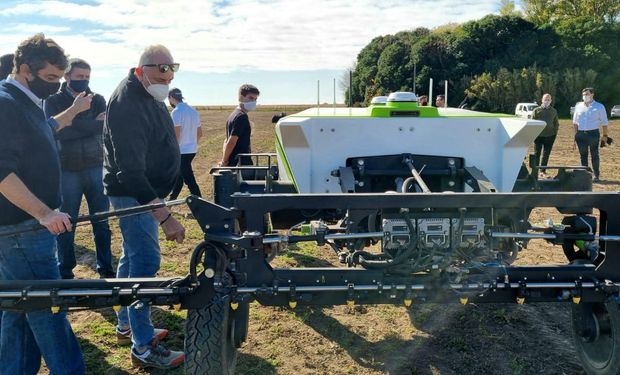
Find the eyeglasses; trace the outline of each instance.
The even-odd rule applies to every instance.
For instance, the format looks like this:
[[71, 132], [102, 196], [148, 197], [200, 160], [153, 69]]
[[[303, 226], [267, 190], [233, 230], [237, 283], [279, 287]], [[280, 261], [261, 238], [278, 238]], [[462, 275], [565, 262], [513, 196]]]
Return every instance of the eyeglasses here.
[[157, 67], [161, 73], [165, 73], [171, 70], [176, 73], [179, 69], [180, 64], [178, 63], [173, 63], [171, 64], [144, 64], [143, 67]]

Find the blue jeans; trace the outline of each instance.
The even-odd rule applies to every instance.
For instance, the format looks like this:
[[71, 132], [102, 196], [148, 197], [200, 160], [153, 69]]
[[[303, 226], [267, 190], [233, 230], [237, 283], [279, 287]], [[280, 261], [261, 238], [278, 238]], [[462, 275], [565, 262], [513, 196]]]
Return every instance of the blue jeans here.
[[[2, 316], [0, 342], [0, 374], [37, 374], [43, 356], [51, 374], [85, 374], [85, 368], [78, 342], [63, 311], [55, 315], [48, 309], [24, 313], [5, 311]], [[56, 256], [56, 238], [47, 231], [38, 231], [0, 238], [0, 280], [51, 280], [60, 279]], [[36, 220], [30, 220], [14, 226], [3, 226], [2, 229], [16, 228], [22, 225], [32, 225]]]
[[[123, 217], [119, 221], [123, 239], [122, 248], [122, 255], [119, 261], [117, 273], [117, 278], [154, 277], [159, 269], [160, 265], [160, 251], [158, 233], [158, 223], [151, 212]], [[140, 348], [148, 345], [154, 336], [154, 329], [150, 317], [151, 312], [148, 303], [142, 306], [124, 307], [117, 313], [118, 321], [118, 328], [124, 328], [130, 325], [132, 332], [132, 340], [134, 348]], [[109, 197], [112, 206], [116, 209], [121, 209], [140, 205], [133, 197]]]
[[588, 131], [578, 131], [575, 136], [575, 140], [580, 154], [581, 165], [587, 167], [588, 165], [588, 150], [591, 154], [592, 166], [596, 179], [600, 177], [599, 145], [600, 139], [600, 133], [598, 129], [594, 130]]
[[[73, 219], [78, 216], [83, 194], [86, 198], [89, 213], [92, 214], [109, 210], [109, 201], [103, 190], [102, 167], [95, 167], [77, 171], [63, 171], [61, 180], [63, 202], [60, 211], [67, 212]], [[102, 277], [109, 277], [115, 274], [112, 264], [111, 245], [111, 232], [107, 220], [95, 222], [91, 222], [93, 229], [96, 251], [96, 270]], [[76, 261], [74, 245], [75, 230], [58, 236], [58, 255], [61, 278], [70, 279], [74, 277], [72, 270], [76, 265]]]

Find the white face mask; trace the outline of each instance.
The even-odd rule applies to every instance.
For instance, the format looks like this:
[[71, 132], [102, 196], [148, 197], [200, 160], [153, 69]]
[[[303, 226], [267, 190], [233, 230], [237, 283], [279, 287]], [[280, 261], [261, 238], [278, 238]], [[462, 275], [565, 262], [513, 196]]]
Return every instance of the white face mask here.
[[256, 101], [251, 101], [247, 102], [240, 102], [240, 105], [247, 111], [252, 111], [256, 109], [257, 103]]
[[591, 96], [589, 95], [583, 95], [582, 98], [584, 102], [590, 102], [591, 100]]
[[543, 102], [543, 106], [546, 108], [550, 106], [551, 102], [550, 100], [546, 100], [544, 101]]
[[144, 72], [143, 74], [149, 84], [146, 88], [147, 92], [152, 95], [155, 100], [162, 102], [168, 97], [169, 89], [169, 85], [165, 84], [152, 84], [147, 76]]

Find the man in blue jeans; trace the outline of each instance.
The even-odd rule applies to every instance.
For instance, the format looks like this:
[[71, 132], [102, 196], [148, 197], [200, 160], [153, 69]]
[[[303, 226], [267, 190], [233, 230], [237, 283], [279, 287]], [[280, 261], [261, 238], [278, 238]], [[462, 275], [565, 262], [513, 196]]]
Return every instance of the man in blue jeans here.
[[[42, 34], [38, 34], [21, 43], [16, 52], [14, 73], [0, 84], [0, 231], [27, 228], [38, 222], [47, 229], [0, 238], [0, 280], [55, 280], [60, 278], [56, 257], [56, 235], [72, 229], [68, 214], [57, 211], [61, 201], [60, 188], [60, 165], [53, 133], [70, 124], [75, 115], [89, 108], [91, 98], [80, 94], [68, 109], [48, 120], [44, 114], [42, 100], [57, 91], [67, 63], [63, 49]], [[85, 369], [79, 345], [63, 310], [55, 315], [48, 309], [27, 312], [5, 311], [2, 317], [0, 345], [0, 372], [8, 374], [36, 374], [39, 369], [42, 355], [51, 374], [85, 374]]]
[[[160, 45], [148, 47], [143, 53], [137, 67], [130, 70], [128, 75], [119, 85], [110, 98], [104, 128], [104, 186], [111, 203], [116, 210], [135, 206], [158, 202], [170, 194], [180, 170], [180, 153], [172, 120], [164, 102], [168, 95], [170, 83], [179, 67], [174, 61], [168, 49]], [[117, 278], [154, 277], [160, 267], [160, 253], [158, 230], [160, 225], [167, 240], [183, 241], [186, 231], [165, 207], [144, 214], [121, 217], [119, 222], [123, 239], [122, 252], [117, 273]], [[135, 366], [168, 369], [181, 365], [185, 360], [184, 352], [168, 350], [158, 342], [168, 334], [167, 330], [154, 328], [150, 318], [150, 305], [144, 304], [121, 309], [118, 314], [117, 339], [120, 344], [132, 341], [131, 360]]]
[[[62, 203], [61, 210], [74, 218], [78, 216], [83, 195], [85, 196], [90, 214], [109, 210], [109, 201], [103, 190], [103, 153], [102, 132], [106, 106], [105, 100], [101, 95], [92, 93], [89, 87], [91, 68], [87, 62], [81, 59], [71, 59], [64, 76], [65, 80], [60, 90], [45, 101], [45, 111], [47, 116], [53, 116], [69, 108], [77, 95], [84, 93], [93, 96], [90, 109], [77, 115], [70, 126], [57, 132], [56, 137], [60, 144], [60, 156], [62, 171]], [[107, 220], [92, 222], [96, 251], [96, 270], [101, 278], [111, 278], [115, 276], [112, 264], [111, 245], [111, 233]], [[74, 279], [73, 269], [76, 265], [74, 242], [75, 232], [71, 231], [58, 235], [58, 253], [60, 273], [63, 279]]]
[[573, 122], [575, 133], [575, 142], [579, 150], [581, 165], [587, 167], [588, 165], [588, 151], [590, 152], [592, 161], [592, 166], [594, 173], [594, 182], [600, 182], [600, 167], [599, 152], [600, 134], [599, 127], [602, 126], [603, 134], [602, 141], [607, 143], [608, 133], [607, 128], [608, 122], [605, 107], [600, 103], [594, 100], [594, 88], [586, 88], [582, 90], [582, 96], [583, 102], [577, 103], [573, 117]]

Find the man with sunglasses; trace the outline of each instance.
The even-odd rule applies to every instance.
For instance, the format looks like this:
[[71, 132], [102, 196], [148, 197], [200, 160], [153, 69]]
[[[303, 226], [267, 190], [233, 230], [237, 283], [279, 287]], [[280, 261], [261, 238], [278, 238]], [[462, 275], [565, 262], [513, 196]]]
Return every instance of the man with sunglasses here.
[[[180, 170], [180, 152], [171, 117], [163, 101], [168, 97], [170, 83], [179, 67], [166, 47], [158, 44], [146, 48], [140, 58], [138, 67], [131, 69], [127, 77], [123, 79], [110, 98], [107, 110], [103, 133], [104, 139], [104, 184], [106, 192], [114, 209], [122, 209], [141, 205], [161, 202], [171, 192]], [[165, 207], [143, 214], [121, 217], [119, 222], [123, 239], [122, 253], [117, 270], [117, 278], [155, 277], [160, 265], [160, 251], [157, 226], [161, 226], [167, 240], [174, 240], [181, 244], [185, 236], [184, 228]], [[132, 343], [131, 360], [135, 366], [168, 369], [181, 365], [185, 360], [184, 352], [168, 350], [158, 342], [168, 335], [167, 329], [154, 329], [150, 317], [150, 306], [146, 303], [141, 306], [121, 309], [118, 313], [117, 337], [119, 344]]]

